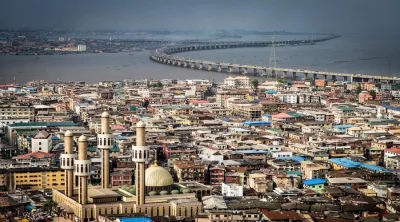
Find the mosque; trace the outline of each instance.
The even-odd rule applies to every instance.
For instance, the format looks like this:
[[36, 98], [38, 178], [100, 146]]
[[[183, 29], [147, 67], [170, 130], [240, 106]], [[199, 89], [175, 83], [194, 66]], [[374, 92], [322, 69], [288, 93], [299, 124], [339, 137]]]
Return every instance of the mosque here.
[[[69, 219], [75, 221], [97, 221], [99, 215], [117, 215], [137, 213], [142, 213], [148, 216], [174, 216], [191, 217], [202, 211], [202, 204], [196, 197], [197, 190], [189, 190], [183, 185], [174, 183], [173, 179], [169, 172], [156, 164], [145, 169], [148, 161], [150, 150], [146, 145], [145, 134], [145, 124], [139, 121], [136, 126], [136, 146], [132, 146], [133, 156], [133, 160], [136, 164], [136, 178], [135, 185], [131, 186], [124, 186], [117, 188], [111, 188], [109, 180], [109, 151], [113, 146], [113, 138], [109, 126], [109, 114], [105, 111], [101, 117], [101, 132], [97, 137], [98, 147], [101, 151], [102, 165], [101, 169], [102, 181], [101, 187], [88, 187], [88, 178], [90, 175], [90, 169], [91, 161], [87, 155], [88, 141], [87, 137], [83, 135], [78, 138], [78, 154], [73, 153], [73, 134], [69, 131], [65, 132], [65, 150], [61, 157], [61, 166], [65, 171], [65, 190], [53, 190], [53, 199], [59, 206], [63, 215]], [[199, 188], [204, 190], [205, 185], [197, 184]], [[78, 186], [74, 186], [74, 178], [77, 178]], [[209, 194], [210, 190], [206, 192]]]

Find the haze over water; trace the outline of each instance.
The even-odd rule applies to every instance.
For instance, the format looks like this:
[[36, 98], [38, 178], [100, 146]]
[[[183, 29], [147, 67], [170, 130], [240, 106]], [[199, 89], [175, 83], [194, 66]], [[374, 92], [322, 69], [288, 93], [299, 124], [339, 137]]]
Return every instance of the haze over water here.
[[[227, 74], [174, 67], [153, 62], [149, 58], [150, 52], [144, 51], [128, 55], [128, 53], [66, 55], [40, 56], [39, 60], [31, 56], [0, 56], [0, 83], [11, 82], [15, 75], [17, 83], [24, 83], [31, 80], [38, 79], [69, 81], [85, 81], [89, 83], [93, 83], [104, 80], [122, 80], [126, 78], [140, 79], [147, 78], [161, 79], [166, 78], [188, 79], [193, 78], [200, 78], [213, 79], [220, 81], [227, 77]], [[312, 70], [370, 74], [375, 75], [391, 75], [389, 69], [396, 76], [400, 76], [400, 53], [396, 35], [381, 42], [378, 36], [368, 36], [353, 34], [344, 34], [342, 37], [315, 45], [311, 45], [288, 47], [276, 47], [276, 53], [277, 67], [287, 67]], [[269, 65], [270, 48], [264, 47], [260, 48], [243, 48], [199, 51], [180, 53], [181, 56], [205, 60], [244, 64], [263, 65]]]

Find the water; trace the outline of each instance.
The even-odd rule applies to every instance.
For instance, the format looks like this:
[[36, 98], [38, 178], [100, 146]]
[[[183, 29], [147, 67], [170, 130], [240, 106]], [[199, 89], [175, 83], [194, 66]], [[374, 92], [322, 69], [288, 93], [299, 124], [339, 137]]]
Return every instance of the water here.
[[[40, 56], [39, 60], [31, 56], [0, 56], [0, 84], [12, 82], [14, 75], [17, 83], [25, 83], [31, 80], [39, 79], [67, 81], [85, 81], [89, 83], [93, 83], [104, 80], [121, 80], [127, 78], [139, 79], [148, 78], [161, 79], [165, 78], [186, 79], [202, 78], [220, 81], [227, 77], [227, 74], [174, 67], [153, 62], [149, 60], [150, 52], [142, 51], [131, 55], [127, 53], [107, 54], [93, 54]], [[357, 34], [343, 34], [342, 37], [315, 45], [288, 47], [276, 47], [276, 53], [277, 67], [281, 67], [353, 73], [361, 73], [375, 75], [400, 76], [400, 44], [396, 41], [400, 38], [394, 36], [370, 35], [366, 36]], [[270, 48], [234, 48], [236, 49], [214, 50], [181, 53], [181, 56], [214, 61], [259, 65], [269, 65]]]

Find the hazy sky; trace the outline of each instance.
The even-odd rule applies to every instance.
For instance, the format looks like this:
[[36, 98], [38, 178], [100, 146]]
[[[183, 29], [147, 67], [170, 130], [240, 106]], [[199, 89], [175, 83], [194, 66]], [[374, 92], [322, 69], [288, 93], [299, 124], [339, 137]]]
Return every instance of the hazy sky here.
[[382, 32], [398, 32], [400, 23], [400, 0], [0, 0], [0, 28], [48, 28], [71, 29], [171, 29], [180, 30], [195, 29], [200, 30], [227, 29], [276, 30], [343, 33], [350, 32], [361, 33]]

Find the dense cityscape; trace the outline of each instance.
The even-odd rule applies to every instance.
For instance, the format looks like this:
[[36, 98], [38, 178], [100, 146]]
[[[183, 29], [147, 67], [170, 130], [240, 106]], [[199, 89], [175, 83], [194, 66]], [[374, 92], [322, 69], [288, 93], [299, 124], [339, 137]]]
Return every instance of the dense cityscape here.
[[3, 3], [0, 15], [0, 222], [363, 222], [400, 222], [400, 76], [399, 31], [395, 29], [400, 23], [397, 10], [400, 4], [394, 0], [378, 2], [372, 0], [298, 1], [233, 0], [171, 1], [81, 1], [20, 0]]
[[[400, 207], [398, 197], [400, 193], [397, 180], [400, 152], [397, 139], [399, 110], [396, 106], [400, 97], [397, 83], [378, 83], [370, 82], [356, 83], [319, 79], [288, 82], [268, 80], [263, 82], [244, 76], [228, 77], [221, 83], [197, 79], [131, 80], [98, 83], [33, 81], [23, 85], [1, 85], [1, 105], [0, 120], [2, 125], [0, 186], [4, 192], [2, 210], [3, 216], [19, 216], [27, 209], [40, 215], [46, 215], [73, 220], [77, 217], [83, 219], [112, 221], [119, 215], [141, 214], [158, 221], [167, 214], [172, 221], [182, 221], [189, 218], [199, 221], [216, 221], [221, 220], [256, 221], [261, 220], [320, 221], [325, 218], [337, 218], [341, 221], [379, 217], [395, 218]], [[83, 176], [88, 183], [79, 182]]]

